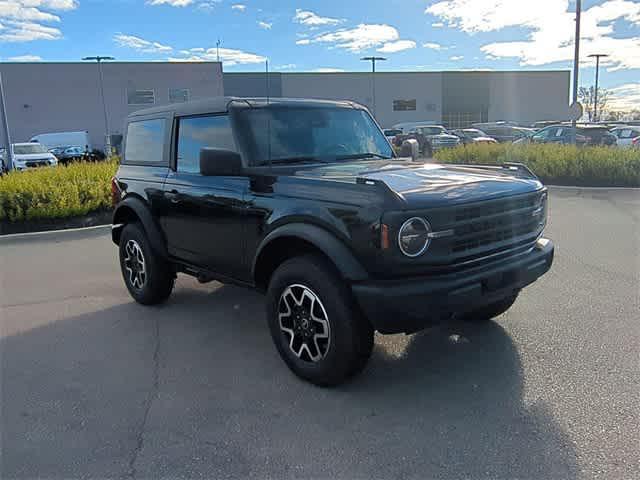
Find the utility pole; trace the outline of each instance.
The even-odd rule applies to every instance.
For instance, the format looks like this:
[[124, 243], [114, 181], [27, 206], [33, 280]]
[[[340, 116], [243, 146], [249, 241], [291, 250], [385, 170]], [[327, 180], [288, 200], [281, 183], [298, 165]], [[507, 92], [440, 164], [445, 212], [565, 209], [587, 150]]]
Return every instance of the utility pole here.
[[376, 62], [381, 61], [386, 61], [387, 59], [383, 57], [377, 57], [365, 57], [360, 60], [365, 61], [371, 61], [372, 65], [372, 104], [374, 117], [377, 117], [376, 98], [376, 81], [375, 77], [376, 71]]
[[592, 54], [587, 57], [592, 58], [596, 58], [596, 62], [595, 85], [594, 100], [593, 117], [593, 121], [598, 122], [597, 110], [598, 110], [599, 81], [599, 76], [600, 58], [605, 58], [609, 56], [608, 54]]
[[2, 78], [2, 74], [0, 72], [0, 120], [2, 120], [4, 139], [5, 137], [5, 166], [8, 171], [13, 170], [13, 154], [8, 121], [4, 90]]
[[217, 62], [220, 62], [220, 56], [219, 51], [221, 43], [221, 41], [219, 38], [216, 43], [216, 54]]
[[99, 76], [99, 85], [101, 96], [103, 108], [105, 128], [105, 154], [110, 157], [112, 153], [111, 148], [111, 142], [108, 119], [107, 109], [104, 91], [104, 81], [102, 67], [102, 61], [108, 61], [115, 60], [115, 57], [105, 56], [95, 56], [93, 57], [86, 57], [81, 60], [86, 61], [94, 61], [97, 63]]
[[[573, 75], [573, 105], [577, 105], [578, 101], [579, 75], [580, 51], [581, 20], [582, 0], [576, 0], [576, 19], [575, 42], [574, 68]], [[572, 133], [571, 135], [572, 143], [576, 144], [576, 119], [572, 119]]]

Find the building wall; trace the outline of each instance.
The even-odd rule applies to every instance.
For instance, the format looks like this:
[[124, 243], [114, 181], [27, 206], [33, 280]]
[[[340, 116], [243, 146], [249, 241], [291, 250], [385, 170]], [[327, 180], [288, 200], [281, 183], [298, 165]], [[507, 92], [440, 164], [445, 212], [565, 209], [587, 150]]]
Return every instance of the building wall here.
[[[228, 96], [251, 97], [283, 97], [282, 76], [280, 73], [270, 73], [268, 79], [265, 73], [224, 73], [224, 94]], [[248, 95], [247, 92], [253, 92]]]
[[528, 123], [546, 120], [567, 120], [569, 116], [569, 109], [570, 75], [568, 71], [543, 71], [539, 72], [491, 72], [490, 78], [489, 120], [513, 120]]
[[[565, 120], [568, 116], [570, 72], [566, 71], [549, 71], [527, 72], [381, 72], [376, 74], [376, 104], [374, 110], [372, 76], [368, 73], [271, 73], [269, 83], [271, 96], [353, 100], [369, 107], [383, 127], [389, 127], [397, 123], [423, 121], [443, 122], [453, 126], [467, 125], [473, 122], [506, 120], [527, 123], [542, 119]], [[224, 74], [225, 94], [239, 96], [265, 96], [267, 83], [265, 73], [236, 73]], [[416, 100], [415, 110], [398, 111], [394, 109], [394, 100]]]
[[[40, 133], [67, 131], [89, 131], [93, 147], [104, 148], [104, 118], [96, 63], [39, 63], [29, 64], [1, 63], [0, 68], [4, 83], [8, 117], [13, 142], [23, 142]], [[189, 89], [191, 99], [224, 95], [221, 64], [214, 62], [204, 63], [103, 63], [104, 83], [110, 130], [112, 134], [122, 134], [124, 122], [129, 113], [153, 105], [128, 105], [127, 94], [128, 89], [153, 89], [155, 96], [155, 105], [169, 104], [169, 89]]]
[[[375, 78], [376, 104], [374, 109], [372, 75], [367, 73], [328, 73], [306, 74], [290, 73], [282, 75], [282, 85], [283, 95], [287, 97], [306, 97], [322, 99], [341, 99], [352, 100], [367, 106], [375, 114], [378, 121], [384, 128], [400, 122], [427, 121], [441, 121], [442, 80], [441, 73], [385, 72], [376, 74]], [[394, 111], [394, 100], [416, 100], [416, 110], [402, 111]]]

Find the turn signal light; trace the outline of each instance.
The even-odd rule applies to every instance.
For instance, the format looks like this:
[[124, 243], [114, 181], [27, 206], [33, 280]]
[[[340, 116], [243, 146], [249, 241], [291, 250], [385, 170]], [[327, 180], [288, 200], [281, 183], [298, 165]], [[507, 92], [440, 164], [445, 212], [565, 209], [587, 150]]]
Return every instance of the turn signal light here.
[[382, 224], [380, 229], [381, 233], [381, 240], [380, 244], [382, 249], [385, 250], [390, 248], [389, 229], [389, 228], [386, 224]]

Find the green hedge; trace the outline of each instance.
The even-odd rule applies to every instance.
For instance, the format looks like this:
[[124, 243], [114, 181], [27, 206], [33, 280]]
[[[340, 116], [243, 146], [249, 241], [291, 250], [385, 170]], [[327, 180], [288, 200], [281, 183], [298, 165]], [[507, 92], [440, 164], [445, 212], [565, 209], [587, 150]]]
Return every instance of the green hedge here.
[[37, 169], [21, 172], [12, 172], [0, 178], [0, 221], [18, 222], [29, 220], [66, 218], [83, 215], [111, 207], [111, 193], [110, 180], [117, 168], [119, 162], [115, 159], [110, 161], [94, 163], [73, 163], [67, 166]]
[[443, 163], [484, 164], [499, 164], [505, 162], [516, 162], [525, 164], [545, 182], [560, 185], [618, 187], [640, 187], [640, 149], [634, 148], [623, 149], [612, 147], [577, 147], [570, 145], [533, 145], [492, 144], [488, 145], [471, 145], [438, 151], [435, 156], [437, 161]]

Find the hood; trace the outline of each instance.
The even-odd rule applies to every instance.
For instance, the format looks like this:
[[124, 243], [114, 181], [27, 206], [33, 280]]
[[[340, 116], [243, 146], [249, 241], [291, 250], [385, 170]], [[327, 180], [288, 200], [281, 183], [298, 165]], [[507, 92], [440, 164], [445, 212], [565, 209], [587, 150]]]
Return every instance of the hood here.
[[467, 203], [532, 192], [542, 188], [541, 182], [533, 178], [522, 178], [509, 171], [498, 171], [451, 165], [429, 164], [413, 164], [401, 161], [388, 161], [351, 162], [308, 168], [302, 168], [295, 173], [296, 176], [317, 177], [342, 181], [355, 182], [357, 178], [384, 182], [408, 208], [422, 208]]

